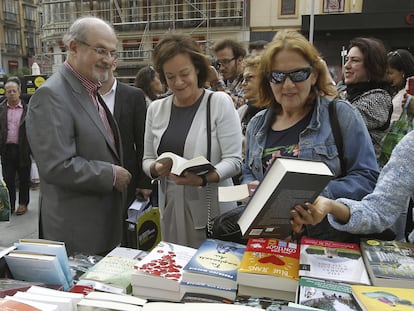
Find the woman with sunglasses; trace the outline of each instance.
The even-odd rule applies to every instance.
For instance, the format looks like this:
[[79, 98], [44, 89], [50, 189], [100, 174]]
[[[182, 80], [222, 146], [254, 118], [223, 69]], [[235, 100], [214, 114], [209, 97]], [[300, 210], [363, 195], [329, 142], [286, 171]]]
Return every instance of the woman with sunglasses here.
[[[259, 112], [251, 119], [247, 127], [245, 158], [242, 168], [242, 183], [256, 183], [262, 180], [265, 172], [276, 157], [291, 157], [322, 161], [327, 164], [336, 176], [323, 191], [322, 195], [331, 198], [345, 197], [359, 199], [373, 190], [378, 176], [378, 168], [373, 147], [366, 127], [360, 115], [350, 104], [342, 100], [336, 100], [336, 108], [343, 141], [343, 154], [339, 155], [332, 132], [328, 107], [332, 98], [337, 95], [329, 73], [317, 50], [303, 35], [293, 31], [280, 31], [268, 45], [262, 55], [258, 74], [259, 84], [257, 105], [266, 109]], [[310, 225], [294, 229], [314, 238], [342, 241], [355, 241], [357, 237], [337, 231], [325, 220], [314, 226]], [[341, 171], [340, 158], [345, 159], [346, 171]]]

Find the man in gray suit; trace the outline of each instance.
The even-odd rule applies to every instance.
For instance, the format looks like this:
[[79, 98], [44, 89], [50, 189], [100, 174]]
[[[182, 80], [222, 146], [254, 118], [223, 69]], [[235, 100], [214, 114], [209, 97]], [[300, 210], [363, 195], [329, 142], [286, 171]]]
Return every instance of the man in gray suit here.
[[122, 151], [118, 127], [106, 105], [97, 92], [103, 81], [107, 80], [113, 61], [116, 56], [117, 39], [113, 28], [103, 20], [93, 17], [82, 17], [73, 23], [63, 38], [67, 51], [67, 61], [35, 93], [31, 98], [26, 121], [28, 140], [38, 167], [41, 184], [39, 235], [42, 238], [65, 242], [69, 254], [79, 253], [104, 255], [121, 243], [123, 217], [122, 213], [123, 197], [132, 175], [122, 167]]

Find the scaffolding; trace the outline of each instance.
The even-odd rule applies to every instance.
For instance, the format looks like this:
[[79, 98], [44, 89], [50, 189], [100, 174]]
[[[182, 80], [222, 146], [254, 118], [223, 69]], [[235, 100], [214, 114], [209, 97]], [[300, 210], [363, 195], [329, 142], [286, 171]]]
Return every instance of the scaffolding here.
[[131, 68], [135, 72], [138, 67], [148, 64], [151, 58], [152, 50], [164, 33], [169, 30], [181, 31], [191, 34], [200, 44], [204, 51], [208, 54], [214, 40], [223, 37], [229, 37], [238, 38], [242, 41], [247, 41], [249, 32], [246, 9], [248, 0], [103, 0], [97, 1], [75, 0], [48, 0], [40, 2], [42, 21], [40, 32], [42, 47], [41, 55], [37, 55], [38, 60], [46, 60], [45, 69], [53, 71], [58, 64], [64, 61], [64, 47], [61, 40], [71, 23], [78, 17], [88, 15], [97, 16], [108, 21], [114, 26], [120, 42], [118, 68], [124, 69], [126, 76], [131, 75], [127, 69]]

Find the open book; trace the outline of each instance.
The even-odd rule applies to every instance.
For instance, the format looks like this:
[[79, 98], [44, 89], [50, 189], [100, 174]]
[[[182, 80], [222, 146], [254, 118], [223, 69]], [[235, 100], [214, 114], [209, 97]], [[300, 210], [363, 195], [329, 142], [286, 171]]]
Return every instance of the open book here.
[[170, 152], [163, 152], [155, 161], [162, 163], [166, 163], [172, 160], [172, 166], [171, 173], [178, 175], [181, 175], [184, 171], [188, 171], [193, 172], [199, 175], [202, 175], [206, 173], [215, 169], [215, 167], [203, 156], [199, 156], [192, 159], [188, 160], [174, 153]]
[[328, 183], [333, 178], [333, 174], [326, 164], [318, 161], [304, 160], [293, 158], [277, 158], [273, 163], [266, 173], [263, 179], [254, 192], [238, 221], [242, 234], [245, 238], [258, 237], [271, 237], [284, 240], [290, 237], [291, 231], [291, 226], [290, 221], [291, 217], [290, 210], [296, 205], [302, 205], [306, 202], [313, 202]]

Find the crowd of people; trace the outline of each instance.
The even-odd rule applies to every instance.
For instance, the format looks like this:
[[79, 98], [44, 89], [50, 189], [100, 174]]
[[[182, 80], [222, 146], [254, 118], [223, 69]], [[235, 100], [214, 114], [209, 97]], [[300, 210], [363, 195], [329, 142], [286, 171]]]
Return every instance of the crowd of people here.
[[[406, 101], [412, 99], [405, 94], [406, 79], [414, 74], [414, 58], [409, 51], [399, 49], [388, 53], [379, 39], [358, 37], [351, 39], [343, 70], [342, 87], [336, 85], [320, 52], [299, 32], [287, 30], [279, 31], [271, 41], [252, 42], [247, 49], [235, 39], [222, 39], [212, 46], [213, 55], [210, 59], [190, 35], [168, 32], [154, 48], [151, 64], [138, 70], [133, 86], [126, 85], [115, 78], [117, 62], [117, 38], [113, 27], [104, 20], [94, 17], [81, 17], [73, 23], [63, 38], [67, 53], [66, 61], [32, 96], [29, 104], [19, 97], [21, 88], [14, 80], [6, 83], [6, 97], [0, 104], [0, 152], [4, 178], [10, 193], [11, 208], [14, 213], [16, 197], [15, 180], [19, 179], [19, 205], [15, 213], [20, 216], [27, 211], [31, 156], [36, 160], [41, 182], [40, 192], [39, 238], [64, 241], [69, 254], [82, 253], [104, 255], [118, 245], [134, 247], [137, 243], [128, 239], [126, 222], [128, 206], [137, 198], [151, 199], [155, 182], [163, 240], [197, 248], [204, 240], [212, 220], [237, 208], [237, 202], [218, 202], [218, 187], [240, 183], [258, 185], [276, 158], [285, 157], [322, 161], [327, 164], [335, 176], [315, 201], [292, 207], [292, 236], [297, 239], [303, 236], [339, 241], [357, 242], [363, 234], [379, 234], [390, 228], [398, 240], [406, 239], [407, 210], [412, 207], [408, 203], [414, 192], [414, 179], [409, 168], [414, 137], [411, 132], [399, 143], [387, 164], [381, 169], [377, 162], [381, 149], [381, 145], [390, 123], [398, 119]], [[188, 159], [202, 155], [213, 164], [215, 169], [198, 174], [188, 171], [179, 176], [171, 173], [172, 162], [160, 162], [156, 159], [164, 152], [171, 152]], [[341, 147], [336, 144], [328, 109], [334, 102], [343, 141]]]

